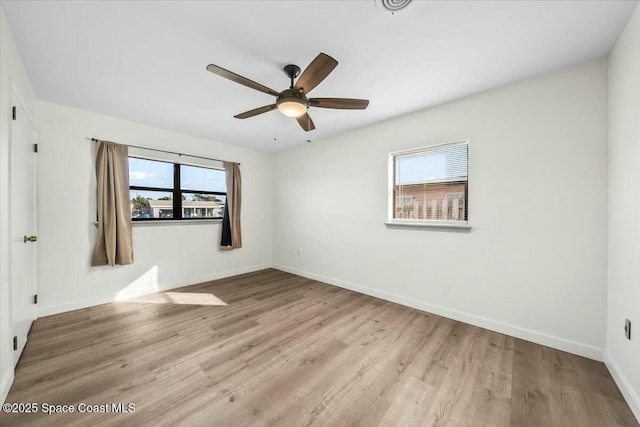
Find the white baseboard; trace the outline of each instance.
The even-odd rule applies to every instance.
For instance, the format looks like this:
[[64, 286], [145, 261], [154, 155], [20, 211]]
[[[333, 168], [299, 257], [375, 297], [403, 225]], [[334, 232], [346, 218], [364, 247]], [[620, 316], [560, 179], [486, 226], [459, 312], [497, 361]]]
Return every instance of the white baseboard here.
[[[129, 294], [128, 297], [135, 297], [157, 292], [161, 292], [208, 281], [221, 279], [227, 277], [248, 273], [272, 267], [272, 264], [261, 264], [252, 266], [208, 275], [200, 277], [196, 277], [189, 280], [188, 283], [178, 283], [162, 286], [158, 289], [150, 290]], [[99, 297], [74, 301], [62, 304], [47, 306], [38, 306], [38, 317], [47, 316], [89, 307], [117, 301], [115, 295], [110, 296], [104, 295]]]
[[426, 302], [367, 287], [336, 279], [311, 273], [282, 265], [274, 264], [273, 268], [330, 284], [371, 296], [403, 305], [473, 325], [560, 350], [602, 362], [605, 358], [603, 349], [570, 340], [490, 319], [431, 304]]
[[609, 351], [605, 351], [605, 364], [618, 387], [637, 420], [640, 422], [640, 398], [636, 392], [632, 387], [626, 377], [620, 369], [615, 360]]
[[[0, 404], [4, 403], [6, 399], [14, 380], [14, 370], [12, 365], [10, 369], [2, 373], [2, 379], [0, 383]], [[13, 365], [13, 360], [11, 362]]]

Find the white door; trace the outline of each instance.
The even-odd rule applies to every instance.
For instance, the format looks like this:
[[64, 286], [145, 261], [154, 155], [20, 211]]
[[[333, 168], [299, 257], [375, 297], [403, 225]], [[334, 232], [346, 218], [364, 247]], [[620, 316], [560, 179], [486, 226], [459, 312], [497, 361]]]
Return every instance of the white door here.
[[31, 325], [37, 316], [37, 311], [34, 299], [36, 292], [36, 238], [35, 155], [34, 147], [35, 141], [35, 129], [17, 97], [13, 93], [12, 104], [15, 108], [15, 120], [11, 120], [10, 147], [11, 152], [10, 205], [11, 249], [11, 315], [13, 327], [14, 343], [14, 365], [16, 364], [24, 348]]

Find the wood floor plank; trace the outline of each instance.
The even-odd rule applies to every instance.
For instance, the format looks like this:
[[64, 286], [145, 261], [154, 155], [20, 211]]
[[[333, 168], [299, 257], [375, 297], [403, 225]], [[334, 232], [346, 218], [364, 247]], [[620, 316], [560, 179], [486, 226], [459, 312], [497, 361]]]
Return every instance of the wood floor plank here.
[[604, 364], [483, 329], [273, 269], [269, 269], [39, 319], [34, 323], [6, 402], [72, 405], [135, 404], [135, 412], [122, 413], [12, 414], [0, 412], [0, 424], [10, 426], [180, 426], [515, 426], [639, 426]]

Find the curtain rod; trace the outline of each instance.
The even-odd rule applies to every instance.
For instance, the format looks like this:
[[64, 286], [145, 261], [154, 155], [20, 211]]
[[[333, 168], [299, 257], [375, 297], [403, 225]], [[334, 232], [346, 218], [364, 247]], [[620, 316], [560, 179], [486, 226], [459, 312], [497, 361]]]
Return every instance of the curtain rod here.
[[[170, 151], [156, 149], [145, 147], [137, 146], [133, 145], [121, 144], [122, 145], [126, 145], [129, 147], [143, 149], [147, 150], [160, 152], [177, 155], [180, 156], [185, 156], [207, 160], [211, 160], [215, 161], [226, 162], [223, 160], [217, 159], [187, 154]], [[86, 138], [94, 142], [98, 142], [101, 141], [95, 138]], [[240, 165], [240, 163], [236, 164]]]

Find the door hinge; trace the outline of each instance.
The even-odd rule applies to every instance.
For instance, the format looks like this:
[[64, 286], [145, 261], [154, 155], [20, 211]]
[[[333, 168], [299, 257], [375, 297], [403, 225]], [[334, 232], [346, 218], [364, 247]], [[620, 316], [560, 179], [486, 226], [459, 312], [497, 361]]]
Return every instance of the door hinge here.
[[15, 336], [13, 338], [13, 350], [17, 350], [18, 348], [18, 338], [19, 337]]
[[12, 120], [16, 121], [16, 108], [14, 105], [12, 108]]
[[38, 145], [36, 142], [34, 145], [34, 152], [37, 153], [38, 153]]
[[36, 293], [33, 298], [33, 302], [34, 304], [38, 304], [38, 296]]

